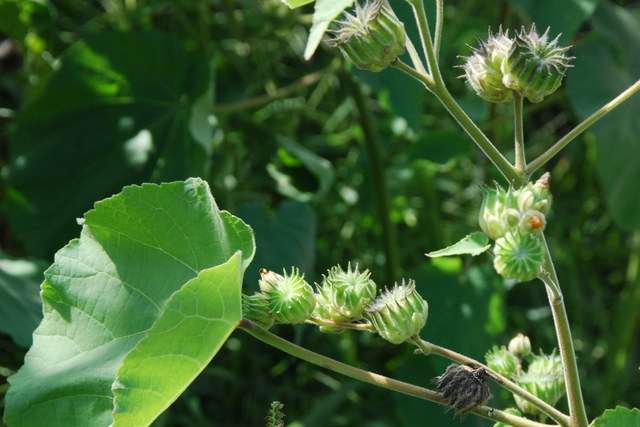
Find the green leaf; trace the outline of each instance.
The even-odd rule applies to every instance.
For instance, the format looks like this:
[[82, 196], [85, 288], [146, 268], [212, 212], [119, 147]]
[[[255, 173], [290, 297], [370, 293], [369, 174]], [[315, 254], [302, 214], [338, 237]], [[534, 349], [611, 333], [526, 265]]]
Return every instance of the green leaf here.
[[323, 35], [328, 28], [331, 22], [343, 12], [347, 8], [351, 6], [354, 2], [354, 0], [317, 0], [315, 4], [315, 10], [312, 20], [312, 24], [304, 53], [304, 57], [307, 61], [312, 57], [314, 53], [321, 41]]
[[468, 235], [456, 243], [446, 248], [426, 254], [428, 256], [433, 258], [445, 256], [453, 256], [467, 254], [474, 256], [476, 256], [484, 252], [490, 248], [489, 239], [483, 232], [475, 232]]
[[605, 411], [603, 415], [595, 419], [590, 426], [593, 427], [636, 427], [640, 425], [640, 409], [636, 408], [630, 409], [618, 406], [614, 409], [609, 409]]
[[312, 2], [316, 0], [281, 0], [284, 4], [292, 9], [311, 3]]
[[[117, 389], [118, 416], [125, 420], [135, 401], [135, 414], [150, 421], [176, 398], [213, 356], [240, 318], [240, 272], [244, 271], [252, 259], [255, 249], [252, 230], [236, 217], [218, 209], [206, 183], [198, 178], [182, 182], [125, 187], [120, 194], [95, 204], [95, 209], [85, 214], [81, 235], [56, 254], [54, 264], [46, 271], [42, 291], [44, 319], [34, 333], [34, 343], [25, 358], [25, 364], [9, 381], [11, 385], [6, 398], [5, 422], [13, 426], [87, 425], [96, 426], [109, 425], [113, 422], [114, 396], [112, 389]], [[165, 373], [152, 370], [153, 363], [172, 363]], [[145, 388], [155, 395], [152, 400], [144, 396], [138, 388]], [[169, 381], [156, 382], [156, 376], [171, 374]], [[175, 346], [190, 336], [192, 342]], [[233, 256], [241, 250], [241, 258]]]
[[211, 143], [203, 129], [211, 127], [202, 111], [212, 93], [206, 89], [210, 78], [206, 59], [187, 54], [177, 37], [156, 31], [137, 33], [120, 33], [104, 31], [86, 40], [75, 43], [60, 59], [60, 65], [40, 91], [24, 105], [16, 120], [15, 132], [11, 136], [11, 163], [8, 180], [11, 186], [8, 199], [8, 216], [13, 230], [31, 252], [48, 259], [78, 231], [74, 220], [90, 208], [93, 202], [118, 192], [125, 185], [150, 181], [169, 181], [207, 174]]
[[242, 273], [240, 267], [241, 252], [237, 252], [227, 263], [203, 271], [172, 296], [160, 317], [146, 335], [125, 358], [119, 370], [113, 389], [115, 397], [114, 426], [148, 425], [173, 402], [208, 364], [235, 328], [242, 315], [240, 301]]
[[[588, 35], [575, 49], [575, 68], [571, 69], [567, 80], [570, 99], [579, 116], [585, 118], [600, 108], [637, 80], [640, 76], [638, 72], [640, 65], [640, 27], [635, 19], [622, 8], [603, 3], [594, 16], [594, 21], [599, 28], [608, 28], [608, 33], [613, 34], [611, 28], [624, 35], [622, 40], [602, 33]], [[635, 196], [640, 193], [640, 170], [637, 163], [637, 158], [640, 151], [640, 124], [636, 118], [640, 107], [640, 96], [636, 94], [594, 124], [592, 130], [596, 137], [598, 152], [596, 167], [604, 192], [609, 210], [617, 223], [629, 229], [640, 229], [640, 198]]]
[[39, 294], [43, 273], [47, 266], [44, 262], [25, 259], [16, 259], [8, 256], [0, 249], [0, 331], [9, 334], [18, 345], [25, 347], [31, 346], [32, 340], [32, 334], [42, 317], [41, 300]]

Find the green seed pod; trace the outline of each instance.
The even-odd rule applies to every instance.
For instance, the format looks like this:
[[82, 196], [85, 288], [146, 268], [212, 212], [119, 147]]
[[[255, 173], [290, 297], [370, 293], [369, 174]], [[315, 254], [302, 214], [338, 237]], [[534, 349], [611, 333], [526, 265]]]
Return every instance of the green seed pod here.
[[503, 33], [501, 28], [498, 34], [494, 36], [489, 29], [489, 36], [486, 42], [478, 38], [480, 48], [476, 48], [469, 46], [473, 53], [470, 57], [465, 57], [466, 61], [461, 67], [465, 73], [462, 77], [464, 77], [474, 90], [478, 96], [488, 101], [500, 103], [510, 101], [514, 92], [503, 84], [503, 75], [501, 71], [501, 64], [508, 55], [512, 48], [513, 40], [509, 38], [507, 33]]
[[516, 192], [517, 202], [518, 207], [521, 212], [525, 212], [531, 210], [535, 210], [545, 214], [548, 212], [551, 206], [552, 198], [549, 189], [550, 174], [546, 172], [534, 183], [529, 183]]
[[510, 353], [516, 357], [521, 359], [531, 353], [531, 343], [529, 338], [521, 333], [518, 333], [515, 337], [511, 339], [508, 345], [508, 349]]
[[381, 337], [394, 344], [399, 344], [414, 335], [418, 334], [425, 324], [428, 316], [428, 305], [415, 290], [415, 282], [411, 279], [406, 285], [404, 279], [401, 286], [396, 285], [390, 290], [388, 289], [375, 300], [365, 311], [365, 316], [373, 325]]
[[[337, 322], [349, 322], [350, 319], [342, 315], [336, 310], [334, 308], [331, 302], [331, 291], [328, 285], [319, 286], [317, 284], [316, 303], [312, 316], [319, 319], [329, 320]], [[345, 328], [334, 326], [323, 325], [318, 327], [322, 332], [333, 333], [341, 333]]]
[[328, 271], [328, 275], [324, 276], [324, 284], [330, 292], [330, 300], [333, 307], [338, 313], [349, 321], [353, 321], [361, 318], [365, 308], [373, 301], [376, 295], [376, 284], [370, 278], [370, 272], [366, 270], [360, 273], [357, 266], [353, 271], [349, 262], [346, 273], [340, 266], [334, 267]]
[[493, 348], [486, 353], [485, 358], [488, 367], [507, 378], [513, 378], [517, 372], [517, 360], [515, 356], [507, 350], [508, 349], [504, 346], [499, 347], [494, 345]]
[[[268, 305], [277, 322], [292, 324], [301, 323], [308, 319], [313, 311], [316, 303], [316, 297], [311, 286], [303, 279], [304, 275], [300, 275], [298, 270], [293, 268], [290, 275], [284, 271], [284, 276], [275, 275], [275, 277], [279, 276], [279, 280], [274, 283], [268, 280], [273, 276], [269, 276], [271, 272], [265, 272], [263, 279], [271, 285], [272, 289], [268, 289], [264, 291], [268, 298]], [[271, 277], [266, 280], [265, 277]]]
[[534, 24], [528, 34], [523, 27], [516, 39], [514, 47], [509, 56], [502, 64], [503, 84], [507, 87], [519, 92], [531, 102], [540, 102], [546, 96], [552, 93], [560, 86], [566, 70], [570, 67], [569, 62], [574, 57], [569, 57], [564, 54], [571, 47], [556, 47], [560, 34], [553, 41], [548, 41], [549, 27], [542, 36], [538, 35]]
[[544, 259], [544, 245], [538, 234], [527, 233], [521, 230], [517, 229], [508, 232], [502, 237], [496, 240], [493, 251], [495, 256], [493, 263], [497, 272], [504, 277], [510, 279], [516, 279], [520, 281], [526, 281], [534, 279], [540, 272]]
[[[552, 406], [566, 393], [561, 357], [554, 352], [550, 355], [546, 355], [542, 354], [533, 356], [526, 373], [515, 379], [516, 383], [523, 388], [541, 399]], [[518, 396], [514, 395], [517, 405], [523, 412], [535, 415], [544, 415], [540, 410]]]
[[253, 295], [242, 294], [242, 313], [243, 317], [256, 323], [265, 329], [269, 329], [275, 321], [274, 317], [269, 308], [267, 294], [257, 292]]
[[404, 52], [404, 47], [406, 35], [403, 25], [391, 10], [384, 6], [382, 0], [367, 0], [363, 7], [356, 1], [355, 16], [344, 12], [345, 21], [334, 21], [341, 27], [336, 30], [328, 30], [337, 36], [328, 42], [333, 45], [339, 47], [344, 56], [359, 68], [377, 72], [385, 68]]
[[516, 200], [513, 192], [510, 187], [507, 191], [496, 185], [496, 188], [491, 188], [486, 186], [482, 186], [483, 198], [479, 218], [479, 224], [484, 233], [490, 238], [494, 240], [504, 236], [504, 234], [518, 224], [520, 220], [520, 214], [516, 207]]

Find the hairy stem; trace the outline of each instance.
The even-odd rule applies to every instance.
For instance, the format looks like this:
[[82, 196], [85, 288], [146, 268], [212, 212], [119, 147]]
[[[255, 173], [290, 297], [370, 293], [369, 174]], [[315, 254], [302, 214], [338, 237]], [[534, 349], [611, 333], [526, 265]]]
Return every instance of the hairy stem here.
[[526, 169], [529, 175], [545, 164], [567, 145], [599, 119], [614, 109], [640, 89], [640, 79], [612, 100], [583, 121], [570, 131], [545, 152], [531, 162]]
[[462, 364], [469, 364], [484, 368], [499, 385], [528, 401], [537, 407], [560, 425], [565, 427], [569, 426], [569, 417], [539, 398], [523, 389], [505, 377], [492, 370], [487, 366], [473, 359], [451, 350], [428, 342], [423, 340], [420, 337], [416, 336], [407, 341], [416, 345], [423, 354], [427, 355], [433, 353]]
[[526, 164], [524, 140], [523, 121], [523, 96], [516, 91], [513, 96], [514, 106], [514, 139], [515, 161], [515, 169], [518, 174], [522, 175], [525, 171]]
[[436, 0], [436, 23], [434, 39], [434, 51], [436, 59], [439, 55], [440, 45], [441, 43], [442, 29], [444, 17], [443, 6], [443, 0]]
[[[278, 349], [308, 362], [346, 376], [377, 386], [445, 405], [437, 392], [421, 387], [360, 369], [319, 354], [290, 342], [254, 324], [246, 319], [239, 321], [238, 327], [258, 339]], [[517, 427], [548, 427], [549, 425], [540, 423], [485, 406], [479, 406], [470, 411], [475, 414], [494, 421], [499, 421]]]
[[559, 349], [564, 369], [565, 380], [571, 427], [588, 427], [588, 422], [584, 402], [582, 394], [579, 375], [569, 322], [560, 288], [558, 279], [547, 243], [543, 236], [545, 255], [545, 262], [542, 268], [542, 273], [539, 277], [546, 285], [550, 305], [553, 317]]
[[397, 256], [395, 230], [391, 220], [390, 196], [388, 190], [386, 169], [382, 159], [382, 151], [377, 133], [374, 128], [372, 117], [361, 88], [360, 84], [347, 74], [346, 81], [351, 91], [357, 108], [364, 136], [364, 140], [371, 164], [371, 168], [376, 189], [375, 195], [377, 199], [378, 214], [382, 229], [384, 249], [385, 254], [386, 276], [387, 283], [392, 283], [396, 276], [397, 260]]

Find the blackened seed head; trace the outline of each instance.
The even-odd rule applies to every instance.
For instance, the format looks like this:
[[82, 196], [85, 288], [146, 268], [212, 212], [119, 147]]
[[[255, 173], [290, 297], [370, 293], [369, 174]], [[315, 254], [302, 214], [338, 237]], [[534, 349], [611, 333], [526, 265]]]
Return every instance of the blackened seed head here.
[[442, 400], [450, 406], [448, 410], [455, 409], [457, 415], [464, 419], [472, 409], [483, 404], [492, 397], [489, 387], [488, 375], [485, 369], [481, 367], [476, 368], [471, 366], [453, 364], [448, 367], [444, 374], [434, 378], [433, 381], [437, 386], [437, 391], [442, 394]]

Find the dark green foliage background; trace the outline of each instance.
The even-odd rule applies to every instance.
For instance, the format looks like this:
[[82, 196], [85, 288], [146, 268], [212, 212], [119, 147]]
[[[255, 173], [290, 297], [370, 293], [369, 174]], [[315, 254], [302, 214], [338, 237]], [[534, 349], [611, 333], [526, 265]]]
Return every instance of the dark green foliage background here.
[[[529, 335], [535, 349], [553, 350], [556, 339], [542, 284], [534, 282], [515, 285], [501, 280], [490, 267], [490, 256], [429, 260], [423, 254], [446, 246], [478, 228], [479, 183], [502, 180], [438, 103], [409, 78], [393, 69], [374, 74], [350, 68], [336, 51], [322, 45], [310, 62], [302, 58], [313, 6], [291, 11], [276, 0], [141, 1], [101, 2], [0, 0], [0, 39], [12, 39], [16, 49], [0, 58], [1, 245], [4, 253], [42, 267], [52, 261], [55, 251], [80, 232], [75, 220], [100, 199], [120, 191], [122, 185], [180, 179], [198, 175], [208, 181], [220, 207], [238, 215], [254, 228], [258, 250], [245, 278], [245, 292], [257, 288], [258, 268], [299, 267], [310, 281], [319, 281], [326, 268], [351, 261], [370, 269], [380, 288], [411, 277], [431, 307], [423, 338], [479, 359], [494, 344], [504, 344], [519, 331]], [[553, 207], [547, 233], [568, 306], [590, 419], [616, 404], [640, 406], [637, 335], [640, 291], [640, 179], [638, 179], [638, 96], [570, 145], [546, 166], [552, 174]], [[447, 1], [441, 60], [445, 76], [455, 97], [497, 145], [511, 156], [511, 107], [487, 104], [476, 98], [458, 77], [459, 55], [468, 55], [476, 34], [485, 35], [488, 25], [516, 29], [533, 21], [574, 47], [575, 67], [568, 72], [565, 87], [541, 103], [525, 107], [527, 154], [532, 158], [639, 77], [640, 10], [635, 2], [606, 0], [482, 1]], [[439, 406], [370, 387], [310, 366], [237, 331], [203, 374], [154, 425], [163, 426], [262, 426], [271, 400], [283, 402], [287, 425], [324, 426], [448, 425], [483, 426], [492, 424], [473, 416], [461, 423]], [[278, 334], [324, 354], [370, 370], [426, 386], [448, 365], [442, 358], [414, 356], [408, 346], [391, 346], [371, 334], [322, 335], [309, 326], [273, 328]], [[0, 376], [20, 367], [30, 336], [17, 336], [0, 325]], [[24, 286], [24, 297], [29, 299], [39, 275], [6, 273], [2, 265], [2, 285]], [[382, 167], [372, 168], [372, 139], [366, 135], [368, 114], [379, 148]], [[129, 141], [146, 129], [154, 147], [148, 153]], [[392, 0], [411, 33], [416, 33], [407, 4]], [[379, 179], [384, 170], [390, 204], [382, 213]], [[500, 408], [513, 403], [495, 387], [493, 404]], [[386, 217], [393, 226], [391, 239], [382, 230]]]

